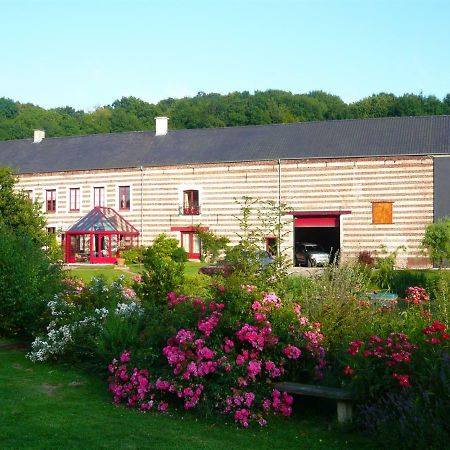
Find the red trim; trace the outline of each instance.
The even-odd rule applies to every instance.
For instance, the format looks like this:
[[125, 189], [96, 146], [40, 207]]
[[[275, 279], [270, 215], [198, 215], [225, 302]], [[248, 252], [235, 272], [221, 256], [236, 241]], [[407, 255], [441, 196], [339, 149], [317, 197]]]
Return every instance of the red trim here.
[[310, 217], [299, 217], [294, 219], [294, 227], [302, 227], [304, 228], [309, 227], [339, 227], [339, 216], [318, 216], [314, 217]]
[[169, 230], [173, 231], [190, 232], [195, 232], [198, 230], [205, 231], [209, 230], [209, 227], [203, 227], [181, 226], [174, 226]]
[[299, 217], [330, 216], [337, 216], [351, 214], [351, 210], [341, 210], [337, 211], [292, 211], [288, 213], [291, 214], [295, 217]]

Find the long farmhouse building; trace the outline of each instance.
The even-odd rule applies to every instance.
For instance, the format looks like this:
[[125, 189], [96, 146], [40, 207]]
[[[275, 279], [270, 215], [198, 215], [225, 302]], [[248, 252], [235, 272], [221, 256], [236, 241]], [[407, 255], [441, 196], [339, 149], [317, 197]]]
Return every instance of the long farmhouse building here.
[[[36, 131], [33, 139], [0, 142], [0, 164], [11, 166], [19, 176], [18, 188], [28, 192], [33, 201], [40, 202], [47, 216], [49, 232], [58, 232], [65, 244], [67, 262], [113, 262], [119, 245], [135, 242], [148, 246], [159, 233], [175, 236], [193, 259], [200, 256], [200, 242], [195, 232], [198, 225], [237, 241], [239, 205], [236, 201], [244, 196], [286, 204], [292, 208], [285, 226], [282, 249], [294, 258], [295, 245], [301, 242], [316, 242], [328, 250], [339, 251], [342, 258], [356, 258], [361, 251], [376, 252], [383, 246], [391, 251], [402, 245], [407, 249], [399, 253], [398, 263], [403, 266], [414, 267], [430, 264], [419, 248], [426, 225], [450, 213], [450, 116], [430, 116], [329, 121], [223, 128], [168, 131], [168, 118], [156, 118], [156, 132], [129, 132], [69, 137], [45, 138], [44, 131]], [[269, 234], [267, 238], [268, 245], [273, 237]]]

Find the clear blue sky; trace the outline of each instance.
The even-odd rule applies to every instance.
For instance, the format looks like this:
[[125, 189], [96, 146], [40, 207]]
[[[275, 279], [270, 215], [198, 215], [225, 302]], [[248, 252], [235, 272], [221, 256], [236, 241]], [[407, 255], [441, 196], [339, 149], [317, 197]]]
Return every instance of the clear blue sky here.
[[450, 92], [450, 0], [132, 0], [0, 0], [0, 96], [51, 107], [68, 105], [87, 110], [110, 103], [119, 97], [132, 95], [153, 102], [169, 97], [193, 96], [199, 91], [225, 93], [232, 91], [278, 89], [301, 93], [319, 89], [338, 95], [347, 102], [380, 92], [433, 94], [441, 98]]

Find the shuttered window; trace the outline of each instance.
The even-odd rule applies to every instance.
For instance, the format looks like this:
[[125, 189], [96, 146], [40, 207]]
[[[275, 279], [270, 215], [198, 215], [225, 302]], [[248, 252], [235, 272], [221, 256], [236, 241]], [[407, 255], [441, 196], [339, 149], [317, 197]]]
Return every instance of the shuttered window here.
[[372, 202], [372, 224], [392, 224], [393, 222], [392, 218], [393, 204], [392, 202]]

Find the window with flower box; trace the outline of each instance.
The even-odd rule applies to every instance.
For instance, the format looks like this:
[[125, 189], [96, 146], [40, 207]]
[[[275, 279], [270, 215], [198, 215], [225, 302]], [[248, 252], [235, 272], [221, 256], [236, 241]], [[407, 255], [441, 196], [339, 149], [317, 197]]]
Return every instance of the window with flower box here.
[[182, 215], [200, 215], [199, 190], [183, 190], [183, 196]]

